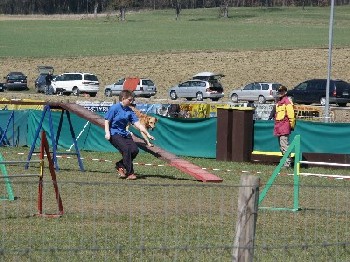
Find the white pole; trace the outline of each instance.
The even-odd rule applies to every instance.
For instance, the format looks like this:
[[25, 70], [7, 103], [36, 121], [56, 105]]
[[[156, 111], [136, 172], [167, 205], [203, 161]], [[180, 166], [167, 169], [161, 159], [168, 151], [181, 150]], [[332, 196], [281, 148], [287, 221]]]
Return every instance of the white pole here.
[[334, 0], [331, 0], [330, 23], [329, 21], [329, 42], [328, 61], [328, 71], [326, 87], [326, 99], [324, 115], [325, 116], [324, 120], [325, 122], [329, 122], [329, 97], [330, 83], [331, 75], [332, 59], [332, 55], [333, 35], [333, 25], [334, 17], [333, 19], [334, 13]]
[[[77, 143], [78, 141], [78, 140], [82, 134], [85, 130], [85, 129], [88, 125], [88, 124], [91, 122], [87, 121], [83, 128], [80, 132], [76, 139]], [[71, 150], [74, 145], [74, 142], [70, 147], [70, 148], [66, 150], [66, 151], [70, 152], [68, 151], [72, 151]]]

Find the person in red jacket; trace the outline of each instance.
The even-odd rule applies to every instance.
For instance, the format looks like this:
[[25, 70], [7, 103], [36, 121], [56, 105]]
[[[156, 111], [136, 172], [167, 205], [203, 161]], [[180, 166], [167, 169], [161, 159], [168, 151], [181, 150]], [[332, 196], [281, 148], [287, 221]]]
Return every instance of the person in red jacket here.
[[[289, 144], [289, 136], [292, 130], [294, 130], [295, 122], [295, 118], [294, 109], [292, 101], [286, 96], [287, 90], [286, 86], [280, 86], [277, 91], [278, 99], [276, 103], [275, 109], [274, 120], [275, 121], [274, 126], [274, 136], [277, 136], [280, 148], [283, 155], [287, 151]], [[289, 156], [284, 164], [285, 167], [290, 167], [291, 163], [290, 157]]]

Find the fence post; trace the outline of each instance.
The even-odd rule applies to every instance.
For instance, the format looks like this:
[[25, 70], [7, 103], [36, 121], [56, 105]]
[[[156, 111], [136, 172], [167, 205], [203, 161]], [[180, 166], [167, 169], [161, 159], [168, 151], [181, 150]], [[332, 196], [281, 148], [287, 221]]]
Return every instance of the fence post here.
[[236, 232], [234, 241], [232, 257], [232, 261], [242, 262], [243, 261], [253, 261], [254, 249], [255, 228], [256, 226], [258, 206], [259, 192], [259, 188], [260, 180], [258, 177], [250, 175], [241, 176], [239, 193], [238, 200], [238, 215], [236, 225]]

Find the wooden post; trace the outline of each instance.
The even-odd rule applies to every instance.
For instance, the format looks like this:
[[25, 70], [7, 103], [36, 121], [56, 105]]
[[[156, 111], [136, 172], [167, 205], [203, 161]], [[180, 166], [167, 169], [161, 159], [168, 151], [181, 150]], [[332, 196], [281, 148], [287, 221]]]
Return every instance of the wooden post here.
[[256, 226], [258, 206], [259, 192], [259, 188], [260, 180], [257, 176], [248, 175], [241, 176], [239, 193], [238, 202], [238, 215], [236, 225], [236, 233], [233, 248], [232, 261], [243, 262], [249, 262], [253, 261], [254, 249], [255, 228]]

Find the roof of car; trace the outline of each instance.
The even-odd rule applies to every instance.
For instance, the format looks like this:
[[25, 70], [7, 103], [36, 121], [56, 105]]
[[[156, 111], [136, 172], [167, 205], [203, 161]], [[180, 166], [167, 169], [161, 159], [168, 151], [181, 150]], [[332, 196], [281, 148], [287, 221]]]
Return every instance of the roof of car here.
[[7, 74], [9, 75], [25, 75], [21, 72], [11, 72], [9, 73]]
[[198, 73], [192, 77], [196, 77], [209, 76], [224, 76], [223, 74], [210, 72], [202, 72]]
[[38, 70], [40, 74], [48, 74], [49, 72], [53, 73], [54, 72], [54, 68], [52, 66], [40, 65], [41, 66], [37, 66]]

